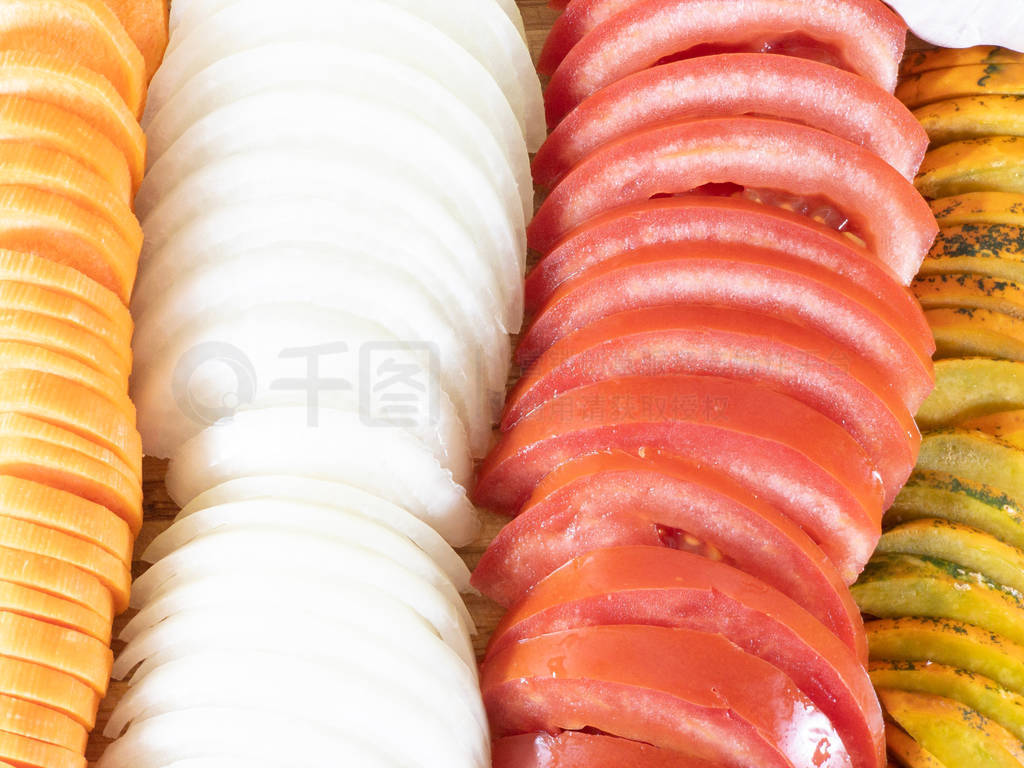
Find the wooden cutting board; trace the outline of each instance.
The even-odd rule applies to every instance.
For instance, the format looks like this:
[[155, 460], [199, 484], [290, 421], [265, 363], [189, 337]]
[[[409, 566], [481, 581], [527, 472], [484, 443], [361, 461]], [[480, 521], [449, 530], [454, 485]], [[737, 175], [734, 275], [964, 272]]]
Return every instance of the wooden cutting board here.
[[[144, 523], [135, 548], [136, 553], [141, 553], [153, 538], [168, 527], [179, 508], [168, 497], [164, 487], [166, 462], [147, 458], [144, 462]], [[535, 61], [557, 12], [547, 7], [547, 0], [516, 0], [523, 14], [531, 52]], [[127, 687], [127, 683], [112, 681], [108, 694], [101, 704], [97, 725], [88, 745], [87, 756], [91, 763], [98, 759], [109, 740], [101, 735], [111, 711]], [[483, 649], [502, 612], [499, 606], [481, 597], [468, 596], [467, 602], [479, 628], [475, 641], [478, 652]], [[481, 537], [473, 544], [460, 551], [466, 562], [472, 569], [488, 544], [505, 522], [501, 517], [484, 513], [484, 525]], [[114, 638], [133, 613], [133, 611], [120, 616], [114, 623]], [[133, 576], [138, 577], [147, 567], [137, 561], [133, 565]], [[114, 652], [118, 653], [124, 645], [115, 639]]]

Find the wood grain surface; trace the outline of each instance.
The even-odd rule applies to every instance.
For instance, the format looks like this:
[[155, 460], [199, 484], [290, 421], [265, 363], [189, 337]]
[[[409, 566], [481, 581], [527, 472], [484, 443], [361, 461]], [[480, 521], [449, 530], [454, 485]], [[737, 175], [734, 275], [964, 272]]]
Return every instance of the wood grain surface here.
[[[144, 462], [144, 523], [135, 548], [136, 554], [141, 553], [153, 538], [168, 527], [179, 508], [169, 499], [164, 487], [166, 462], [147, 458]], [[517, 0], [523, 15], [531, 52], [535, 61], [557, 12], [547, 7], [547, 0]], [[107, 695], [101, 704], [97, 725], [89, 742], [87, 756], [91, 763], [98, 759], [109, 740], [101, 735], [111, 711], [127, 686], [124, 682], [112, 681]], [[502, 612], [499, 606], [482, 597], [468, 596], [467, 603], [476, 621], [479, 631], [475, 639], [478, 652], [483, 649]], [[504, 523], [503, 518], [482, 512], [483, 528], [481, 537], [473, 544], [459, 551], [472, 569], [490, 541]], [[133, 613], [129, 612], [115, 619], [114, 638]], [[137, 561], [133, 565], [133, 576], [138, 577], [147, 567]], [[124, 644], [114, 639], [115, 655]]]

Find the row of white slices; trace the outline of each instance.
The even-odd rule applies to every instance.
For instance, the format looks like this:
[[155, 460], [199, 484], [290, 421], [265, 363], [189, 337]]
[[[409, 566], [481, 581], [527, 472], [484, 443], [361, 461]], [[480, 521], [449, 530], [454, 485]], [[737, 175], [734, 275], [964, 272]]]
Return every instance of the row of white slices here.
[[[166, 487], [183, 512], [141, 554], [152, 565], [133, 587], [134, 616], [120, 635], [128, 644], [115, 662], [114, 675], [131, 681], [105, 729], [114, 740], [99, 763], [102, 768], [355, 765], [366, 768], [489, 766], [489, 742], [470, 635], [475, 629], [459, 593], [469, 590], [469, 572], [453, 548], [473, 540], [479, 523], [465, 492], [474, 459], [485, 453], [508, 371], [509, 335], [520, 325], [526, 222], [533, 209], [528, 153], [544, 135], [541, 96], [514, 0], [174, 0], [168, 53], [152, 84], [144, 122], [149, 143], [149, 171], [135, 203], [147, 237], [132, 309], [136, 323], [133, 392], [147, 454], [171, 458]], [[370, 413], [381, 380], [366, 353], [382, 351], [389, 370], [423, 386], [428, 407], [409, 419]], [[308, 350], [315, 348], [317, 405], [311, 410]]]

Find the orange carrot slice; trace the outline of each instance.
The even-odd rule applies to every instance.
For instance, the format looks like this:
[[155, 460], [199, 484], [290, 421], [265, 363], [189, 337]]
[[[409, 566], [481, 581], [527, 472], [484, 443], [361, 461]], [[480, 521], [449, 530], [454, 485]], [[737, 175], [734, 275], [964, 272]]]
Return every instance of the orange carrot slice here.
[[107, 181], [120, 198], [130, 205], [132, 194], [132, 180], [127, 161], [123, 154], [106, 136], [80, 117], [58, 106], [15, 96], [0, 97], [0, 141], [37, 144], [70, 155]]
[[140, 184], [145, 170], [145, 138], [137, 118], [106, 79], [78, 63], [57, 56], [17, 50], [0, 52], [0, 69], [3, 73], [0, 83], [0, 95], [19, 95], [38, 101], [56, 105], [80, 117], [109, 138], [125, 157], [130, 169], [134, 188]]
[[[129, 568], [115, 557], [93, 543], [35, 524], [0, 515], [0, 540], [9, 548], [33, 553], [61, 560], [92, 574], [112, 592], [115, 610], [118, 614], [127, 608], [130, 588], [131, 576]], [[108, 623], [97, 637], [109, 643], [110, 627]]]
[[0, 514], [6, 517], [33, 523], [80, 539], [98, 546], [130, 569], [133, 544], [131, 533], [126, 523], [106, 508], [87, 501], [75, 495], [27, 480], [8, 476], [0, 476]]
[[18, 768], [88, 768], [84, 754], [58, 746], [19, 735], [0, 731], [0, 759], [7, 761]]
[[47, 707], [67, 715], [87, 729], [94, 727], [100, 697], [90, 686], [64, 672], [10, 657], [0, 656], [0, 692], [15, 698]]
[[0, 473], [35, 481], [70, 492], [107, 507], [128, 523], [135, 536], [141, 527], [142, 515], [141, 503], [142, 499], [141, 486], [128, 481], [121, 472], [84, 453], [41, 440], [6, 436], [0, 442]]
[[109, 590], [94, 576], [70, 564], [54, 558], [0, 546], [0, 580], [32, 588], [70, 601], [92, 610], [109, 622], [113, 622], [113, 602]]
[[[16, 341], [0, 341], [0, 369], [20, 369], [44, 372], [77, 382], [90, 390], [106, 398], [128, 416], [132, 424], [136, 423], [135, 408], [122, 385], [109, 376], [61, 351], [57, 351], [36, 344]], [[0, 331], [0, 339], [5, 334]]]
[[73, 602], [15, 583], [0, 581], [0, 611], [5, 611], [32, 618], [86, 634], [105, 644], [109, 644], [111, 637], [111, 624], [90, 609]]
[[146, 64], [146, 76], [147, 82], [151, 79], [162, 59], [168, 42], [168, 8], [166, 0], [105, 0], [106, 5], [111, 8], [121, 21], [125, 29], [142, 54]]
[[130, 312], [116, 294], [71, 267], [26, 253], [0, 251], [0, 280], [8, 280], [45, 287], [53, 291], [79, 299], [107, 317], [114, 325], [117, 332], [130, 340], [133, 329], [133, 323]]
[[112, 653], [107, 645], [92, 637], [45, 622], [8, 612], [0, 611], [0, 655], [7, 656], [35, 663], [64, 672], [86, 683], [102, 696], [106, 691], [113, 659]]
[[141, 54], [113, 12], [100, 0], [5, 0], [4, 13], [0, 18], [0, 49], [40, 52], [52, 55], [73, 57], [74, 61], [102, 76], [114, 87], [133, 114], [140, 117], [144, 103], [145, 83], [145, 63]]
[[22, 311], [0, 309], [0, 341], [29, 343], [63, 354], [77, 361], [88, 365], [98, 372], [112, 376], [118, 387], [127, 391], [127, 382], [129, 371], [125, 369], [125, 363], [102, 340], [92, 334], [85, 333], [72, 324], [46, 316]]
[[70, 155], [41, 146], [0, 142], [0, 185], [29, 187], [62, 196], [72, 201], [82, 208], [105, 218], [134, 250], [141, 250], [142, 230], [127, 201], [118, 195], [106, 181]]
[[80, 753], [84, 753], [88, 739], [88, 733], [82, 725], [67, 715], [37, 704], [0, 693], [0, 731], [19, 735], [56, 745]]

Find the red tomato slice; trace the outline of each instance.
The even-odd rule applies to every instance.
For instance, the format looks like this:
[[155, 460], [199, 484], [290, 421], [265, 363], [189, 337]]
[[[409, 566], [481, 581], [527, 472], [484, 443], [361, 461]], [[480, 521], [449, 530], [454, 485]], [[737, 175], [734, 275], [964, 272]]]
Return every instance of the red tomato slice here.
[[533, 163], [534, 182], [549, 189], [578, 162], [603, 145], [659, 121], [755, 115], [792, 121], [820, 129], [870, 149], [912, 182], [927, 151], [929, 139], [922, 125], [900, 101], [871, 82], [827, 64], [785, 56], [757, 54], [723, 54], [674, 62], [630, 75], [590, 96], [562, 121], [539, 150]]
[[525, 732], [592, 729], [732, 766], [838, 768], [852, 765], [850, 757], [829, 720], [781, 670], [743, 651], [719, 634], [651, 626], [585, 627], [521, 641], [490, 657], [482, 666], [480, 687], [495, 737]]
[[627, 252], [596, 265], [578, 278], [564, 284], [537, 316], [522, 337], [516, 351], [516, 360], [526, 368], [563, 336], [618, 312], [660, 305], [714, 305], [759, 312], [811, 328], [834, 340], [841, 349], [854, 348], [877, 369], [889, 388], [914, 414], [933, 387], [932, 343], [924, 346], [908, 337], [907, 323], [897, 311], [870, 297], [827, 269], [784, 254], [743, 246], [695, 245], [655, 247]]
[[471, 581], [481, 592], [507, 607], [519, 601], [528, 590], [575, 557], [599, 548], [632, 545], [663, 546], [709, 552], [791, 598], [819, 620], [866, 662], [868, 649], [858, 609], [837, 570], [802, 529], [740, 483], [719, 472], [649, 448], [641, 457], [618, 451], [591, 453], [563, 463], [543, 479], [519, 516], [501, 530], [481, 558]]
[[589, 626], [639, 624], [680, 628], [725, 635], [733, 644], [784, 672], [833, 723], [857, 768], [877, 768], [885, 754], [884, 727], [881, 710], [866, 670], [854, 653], [822, 624], [787, 597], [737, 569], [685, 552], [655, 547], [626, 547], [593, 551], [562, 567], [534, 588], [519, 605], [506, 615], [494, 635], [487, 655], [494, 655], [515, 642], [544, 634]]
[[651, 67], [664, 60], [710, 44], [721, 50], [772, 50], [772, 44], [798, 33], [802, 38], [834, 50], [841, 66], [872, 81], [891, 94], [895, 88], [908, 30], [901, 18], [876, 0], [576, 0], [555, 24], [542, 56], [545, 74], [553, 74], [545, 95], [549, 127], [555, 125], [588, 96], [630, 74]]
[[584, 386], [548, 401], [506, 433], [481, 467], [474, 497], [478, 504], [508, 515], [518, 512], [544, 475], [564, 460], [594, 451], [620, 449], [632, 452], [642, 448], [661, 449], [716, 468], [751, 488], [806, 530], [851, 584], [871, 555], [880, 533], [882, 488], [865, 453], [841, 427], [794, 399], [760, 386], [708, 376], [636, 376]]
[[555, 736], [543, 733], [526, 734], [498, 739], [492, 745], [492, 768], [716, 768], [713, 764], [703, 760], [646, 744], [610, 736], [565, 731]]
[[842, 212], [869, 247], [907, 285], [914, 277], [939, 230], [928, 203], [900, 173], [867, 149], [818, 129], [783, 121], [752, 117], [733, 117], [670, 123], [641, 130], [601, 147], [573, 169], [552, 191], [529, 226], [529, 246], [544, 254], [562, 238], [589, 219], [613, 209], [662, 195], [687, 193], [709, 184], [728, 182], [752, 189], [778, 190], [790, 196], [818, 198]]
[[658, 307], [617, 313], [567, 335], [550, 347], [519, 381], [507, 400], [502, 429], [507, 431], [526, 414], [558, 394], [598, 381], [626, 376], [680, 373], [712, 375], [763, 384], [806, 404], [845, 428], [872, 460], [885, 486], [885, 507], [889, 506], [908, 478], [915, 464], [921, 437], [910, 411], [888, 388], [878, 369], [851, 347], [843, 347], [817, 331], [775, 319], [768, 315], [714, 307]]

